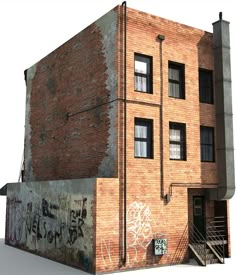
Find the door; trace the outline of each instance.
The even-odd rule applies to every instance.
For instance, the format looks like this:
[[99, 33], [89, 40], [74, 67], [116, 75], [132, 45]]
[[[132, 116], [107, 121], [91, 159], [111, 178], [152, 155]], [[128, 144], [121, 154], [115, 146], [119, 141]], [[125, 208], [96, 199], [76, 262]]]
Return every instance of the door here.
[[196, 235], [198, 230], [205, 239], [205, 203], [205, 198], [202, 196], [194, 196], [193, 199], [193, 223], [196, 229], [195, 231]]

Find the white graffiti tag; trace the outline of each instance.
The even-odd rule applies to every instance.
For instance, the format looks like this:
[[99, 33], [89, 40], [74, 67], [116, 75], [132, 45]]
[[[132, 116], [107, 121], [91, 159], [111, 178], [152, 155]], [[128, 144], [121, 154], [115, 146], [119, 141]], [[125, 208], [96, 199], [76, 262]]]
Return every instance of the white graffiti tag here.
[[144, 248], [146, 248], [150, 242], [150, 238], [151, 240], [152, 238], [151, 217], [151, 212], [149, 207], [145, 204], [141, 202], [133, 202], [128, 209], [127, 214], [127, 229], [129, 236], [128, 243], [128, 247], [140, 246]]

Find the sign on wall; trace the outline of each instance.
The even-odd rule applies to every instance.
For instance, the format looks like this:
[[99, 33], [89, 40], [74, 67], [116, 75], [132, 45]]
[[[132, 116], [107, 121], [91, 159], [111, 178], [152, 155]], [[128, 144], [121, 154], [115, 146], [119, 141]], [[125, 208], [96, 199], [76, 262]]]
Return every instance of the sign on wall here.
[[154, 255], [157, 256], [167, 254], [167, 239], [156, 239], [152, 240], [154, 241]]

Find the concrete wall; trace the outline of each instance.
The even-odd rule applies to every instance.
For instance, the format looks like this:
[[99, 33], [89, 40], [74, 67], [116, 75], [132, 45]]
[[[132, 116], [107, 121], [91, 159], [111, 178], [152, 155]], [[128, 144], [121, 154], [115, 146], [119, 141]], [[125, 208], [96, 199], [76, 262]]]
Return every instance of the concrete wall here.
[[117, 177], [118, 170], [117, 149], [117, 105], [118, 67], [117, 63], [118, 55], [118, 7], [105, 15], [27, 70], [26, 83], [27, 87], [26, 106], [25, 141], [25, 162], [24, 181], [53, 180], [98, 177]]
[[94, 213], [95, 209], [94, 194], [96, 179], [82, 179], [80, 180], [54, 181], [43, 182], [13, 183], [8, 184], [7, 197], [6, 224], [6, 234], [5, 238], [6, 244], [11, 245], [48, 258], [92, 272], [94, 269], [94, 245], [95, 241], [94, 236]]

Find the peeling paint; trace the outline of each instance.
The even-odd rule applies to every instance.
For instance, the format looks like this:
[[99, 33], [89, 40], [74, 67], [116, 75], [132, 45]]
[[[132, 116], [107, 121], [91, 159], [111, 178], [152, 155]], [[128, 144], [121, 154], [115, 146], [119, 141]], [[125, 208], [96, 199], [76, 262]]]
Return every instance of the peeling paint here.
[[31, 89], [32, 81], [36, 73], [37, 68], [37, 64], [35, 64], [35, 65], [28, 69], [27, 72], [27, 79], [26, 86], [27, 84], [26, 95], [26, 107], [25, 134], [25, 145], [24, 160], [25, 170], [28, 173], [24, 175], [24, 179], [25, 181], [34, 180], [32, 162], [31, 142], [31, 126], [30, 122], [31, 106]]
[[[109, 92], [110, 97], [109, 98], [110, 101], [117, 98], [118, 76], [116, 65], [117, 45], [118, 23], [118, 16], [117, 11], [112, 10], [96, 22], [97, 27], [99, 28], [102, 36], [103, 50], [104, 55], [106, 64], [106, 75], [107, 73], [106, 87]], [[99, 167], [98, 172], [98, 177], [114, 177], [115, 162], [117, 158], [117, 132], [116, 128], [117, 112], [117, 102], [113, 102], [115, 103], [110, 104], [110, 108], [108, 109], [110, 122], [108, 144], [106, 155]]]
[[115, 58], [117, 53], [117, 45], [118, 23], [118, 13], [112, 10], [104, 16], [102, 17], [98, 20], [96, 22], [97, 27], [99, 28], [102, 35], [103, 51], [106, 61], [107, 71], [106, 69], [107, 77], [107, 82], [106, 80], [107, 90], [111, 92], [110, 93], [112, 97], [112, 98], [109, 99], [112, 100], [116, 98], [117, 94], [118, 76], [117, 75], [116, 62]]

